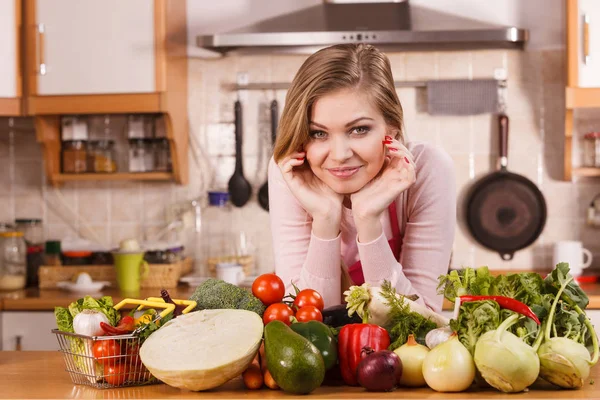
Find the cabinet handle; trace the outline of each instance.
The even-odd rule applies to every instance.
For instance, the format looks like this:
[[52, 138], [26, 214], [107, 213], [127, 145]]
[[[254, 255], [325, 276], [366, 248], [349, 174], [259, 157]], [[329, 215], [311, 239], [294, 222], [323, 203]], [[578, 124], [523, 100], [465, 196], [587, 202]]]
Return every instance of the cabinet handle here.
[[45, 51], [45, 25], [42, 23], [38, 23], [37, 26], [38, 42], [37, 40], [38, 46], [37, 45], [38, 53], [38, 65], [39, 63], [38, 73], [43, 76], [46, 75], [47, 70], [44, 58]]
[[16, 336], [16, 340], [15, 351], [22, 351], [22, 336], [18, 335], [20, 336]]
[[591, 60], [590, 51], [590, 40], [589, 35], [590, 19], [589, 14], [584, 14], [583, 17], [583, 60], [585, 65], [589, 64]]

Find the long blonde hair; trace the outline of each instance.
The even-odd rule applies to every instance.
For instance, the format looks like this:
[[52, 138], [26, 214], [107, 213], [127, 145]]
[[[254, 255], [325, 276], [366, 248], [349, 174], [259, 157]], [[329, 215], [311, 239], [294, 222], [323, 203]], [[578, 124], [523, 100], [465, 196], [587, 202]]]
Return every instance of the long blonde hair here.
[[364, 44], [339, 44], [322, 49], [308, 57], [298, 71], [288, 91], [280, 122], [274, 150], [274, 158], [276, 162], [296, 151], [300, 150], [309, 137], [309, 119], [312, 106], [317, 99], [332, 92], [342, 89], [358, 89], [369, 95], [373, 104], [382, 114], [388, 126], [396, 132], [396, 138], [402, 142], [404, 141], [403, 128], [403, 110], [395, 89], [389, 60], [386, 55], [372, 45]]

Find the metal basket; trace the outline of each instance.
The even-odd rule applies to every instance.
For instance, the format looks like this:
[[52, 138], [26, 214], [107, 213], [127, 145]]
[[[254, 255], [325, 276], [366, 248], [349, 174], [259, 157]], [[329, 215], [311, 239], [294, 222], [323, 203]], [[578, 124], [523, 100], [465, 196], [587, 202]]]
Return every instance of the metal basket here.
[[[128, 335], [112, 336], [88, 336], [65, 332], [55, 329], [51, 331], [56, 334], [60, 346], [60, 350], [63, 354], [67, 370], [74, 384], [88, 385], [99, 389], [132, 386], [139, 386], [158, 382], [143, 365], [139, 356], [139, 350], [140, 340], [136, 332]], [[94, 346], [103, 346], [109, 349], [113, 346], [118, 346], [119, 355], [108, 355], [98, 358], [94, 358]], [[111, 354], [112, 350], [104, 353]]]
[[[110, 336], [87, 336], [53, 329], [52, 331], [56, 336], [65, 361], [66, 369], [74, 384], [86, 385], [101, 389], [145, 385], [159, 382], [142, 363], [139, 355], [140, 341], [139, 334], [146, 326], [139, 327], [130, 334]], [[160, 298], [151, 297], [145, 300], [133, 299], [125, 299], [113, 307], [118, 310], [127, 304], [138, 305], [137, 310], [141, 310], [145, 307], [160, 308], [164, 309], [152, 322], [156, 322], [175, 310], [174, 304], [166, 303]], [[182, 313], [184, 314], [193, 310], [196, 306], [196, 301], [172, 299], [175, 304], [186, 306]], [[100, 357], [96, 358], [94, 354], [94, 346], [102, 346], [106, 346], [104, 351], [98, 351]], [[111, 348], [119, 350], [117, 355]]]

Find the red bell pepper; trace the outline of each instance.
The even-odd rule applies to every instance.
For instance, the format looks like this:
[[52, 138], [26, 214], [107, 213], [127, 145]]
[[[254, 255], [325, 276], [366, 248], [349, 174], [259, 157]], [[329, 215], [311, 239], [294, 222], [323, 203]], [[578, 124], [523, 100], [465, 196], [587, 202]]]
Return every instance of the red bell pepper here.
[[340, 369], [343, 380], [347, 385], [358, 386], [357, 375], [357, 367], [361, 360], [365, 357], [367, 353], [363, 351], [363, 347], [370, 347], [375, 351], [384, 350], [388, 348], [390, 344], [390, 338], [388, 332], [383, 328], [377, 325], [357, 323], [359, 324], [350, 324], [346, 325], [340, 330], [338, 338], [338, 353]]
[[460, 303], [474, 301], [491, 300], [495, 301], [499, 304], [501, 308], [505, 308], [528, 317], [535, 321], [537, 325], [540, 325], [540, 320], [532, 310], [524, 303], [512, 298], [501, 296], [484, 296], [467, 295], [463, 296], [460, 296]]
[[108, 335], [123, 335], [131, 333], [135, 330], [135, 321], [133, 317], [129, 316], [126, 316], [121, 319], [116, 327], [114, 327], [109, 324], [100, 321], [100, 326], [103, 331]]

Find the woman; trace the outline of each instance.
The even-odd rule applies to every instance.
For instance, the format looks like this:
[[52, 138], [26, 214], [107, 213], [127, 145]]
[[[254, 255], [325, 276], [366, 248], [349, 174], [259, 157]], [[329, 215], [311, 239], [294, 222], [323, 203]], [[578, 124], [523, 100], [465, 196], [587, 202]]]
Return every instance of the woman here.
[[322, 294], [326, 306], [341, 304], [343, 291], [351, 284], [379, 285], [385, 280], [389, 280], [400, 294], [417, 294], [421, 303], [436, 311], [441, 309], [442, 297], [436, 295], [437, 277], [447, 272], [454, 235], [456, 217], [455, 190], [452, 160], [442, 151], [424, 143], [404, 142], [402, 108], [395, 90], [389, 59], [373, 46], [362, 44], [345, 44], [325, 48], [310, 56], [299, 69], [288, 92], [272, 160], [269, 166], [269, 199], [276, 272], [290, 289], [292, 282], [301, 288], [313, 288]]

